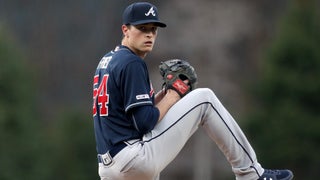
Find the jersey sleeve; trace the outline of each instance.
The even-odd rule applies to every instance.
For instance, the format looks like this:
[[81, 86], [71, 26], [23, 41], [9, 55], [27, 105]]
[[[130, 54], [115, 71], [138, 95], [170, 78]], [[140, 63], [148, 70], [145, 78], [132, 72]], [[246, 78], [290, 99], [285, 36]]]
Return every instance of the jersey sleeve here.
[[149, 77], [146, 67], [146, 65], [141, 61], [135, 61], [128, 64], [127, 65], [125, 69], [124, 76], [122, 84], [124, 84], [124, 88], [123, 89], [125, 111], [127, 112], [131, 109], [135, 107], [147, 105], [153, 105], [153, 103], [151, 95], [150, 96], [151, 89]]
[[136, 108], [135, 108], [131, 111], [130, 112], [130, 117], [133, 122], [136, 129], [142, 135], [150, 131], [154, 128], [158, 121], [159, 116], [160, 114], [159, 109], [152, 106], [141, 106]]

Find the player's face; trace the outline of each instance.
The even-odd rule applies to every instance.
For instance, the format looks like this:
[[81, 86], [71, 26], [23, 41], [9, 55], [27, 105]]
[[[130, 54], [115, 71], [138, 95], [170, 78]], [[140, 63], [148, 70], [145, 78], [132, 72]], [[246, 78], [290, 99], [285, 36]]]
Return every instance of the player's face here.
[[142, 57], [144, 57], [148, 52], [152, 51], [156, 39], [157, 33], [157, 26], [151, 23], [147, 23], [149, 24], [144, 24], [133, 26], [127, 26], [127, 28], [124, 32], [125, 38], [126, 40], [124, 45], [128, 46], [128, 47], [138, 55]]

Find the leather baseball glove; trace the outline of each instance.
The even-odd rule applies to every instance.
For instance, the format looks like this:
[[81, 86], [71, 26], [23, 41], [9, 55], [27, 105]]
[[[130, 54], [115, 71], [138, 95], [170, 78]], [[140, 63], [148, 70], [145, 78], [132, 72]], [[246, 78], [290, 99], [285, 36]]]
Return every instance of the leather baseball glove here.
[[182, 97], [184, 96], [191, 91], [194, 90], [197, 82], [197, 76], [195, 71], [193, 67], [186, 61], [178, 59], [172, 59], [161, 63], [159, 67], [161, 76], [162, 76], [164, 81], [163, 86], [165, 90], [169, 89], [173, 89], [174, 90]]

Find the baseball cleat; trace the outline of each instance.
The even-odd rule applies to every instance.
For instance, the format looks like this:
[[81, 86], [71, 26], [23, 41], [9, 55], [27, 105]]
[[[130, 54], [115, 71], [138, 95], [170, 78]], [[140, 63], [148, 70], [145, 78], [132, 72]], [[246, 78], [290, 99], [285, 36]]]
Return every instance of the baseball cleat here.
[[258, 180], [291, 180], [293, 177], [293, 173], [289, 170], [275, 170], [265, 169], [264, 173], [260, 176]]

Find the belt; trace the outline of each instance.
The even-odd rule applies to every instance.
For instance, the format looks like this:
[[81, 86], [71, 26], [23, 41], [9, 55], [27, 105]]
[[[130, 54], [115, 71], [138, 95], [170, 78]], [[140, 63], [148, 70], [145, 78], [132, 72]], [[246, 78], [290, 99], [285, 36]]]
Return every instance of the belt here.
[[127, 144], [123, 142], [120, 142], [118, 143], [114, 146], [105, 154], [104, 155], [98, 154], [98, 163], [111, 164], [112, 162], [112, 158], [121, 151], [121, 150], [127, 146]]

